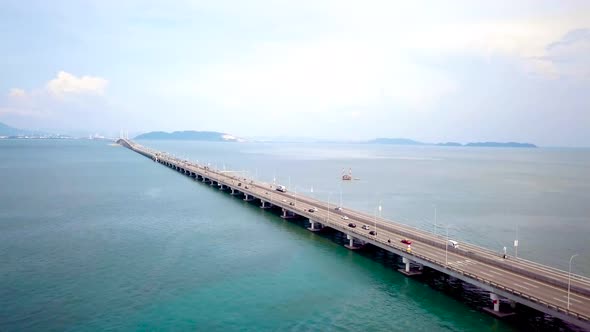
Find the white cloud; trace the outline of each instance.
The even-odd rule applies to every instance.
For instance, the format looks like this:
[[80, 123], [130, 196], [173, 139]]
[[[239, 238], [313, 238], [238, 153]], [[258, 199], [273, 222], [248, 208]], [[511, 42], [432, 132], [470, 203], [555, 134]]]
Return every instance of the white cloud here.
[[[201, 71], [196, 84], [186, 83], [191, 87], [187, 94], [196, 94], [201, 98], [228, 108], [266, 109], [275, 112], [295, 111], [299, 113], [314, 112], [353, 107], [364, 108], [378, 106], [386, 98], [390, 102], [412, 109], [421, 109], [430, 105], [439, 98], [455, 90], [455, 84], [441, 73], [418, 65], [406, 58], [395, 54], [395, 51], [376, 44], [353, 41], [343, 42], [279, 43], [269, 43], [261, 45], [254, 53], [233, 63], [218, 64]], [[169, 87], [176, 90], [179, 86]]]
[[16, 88], [12, 88], [11, 90], [10, 88], [8, 95], [9, 97], [18, 98], [22, 98], [26, 96], [26, 92], [22, 89]]
[[24, 116], [46, 116], [53, 113], [68, 112], [87, 109], [93, 105], [101, 102], [97, 99], [92, 97], [98, 96], [100, 100], [104, 95], [105, 90], [108, 83], [106, 79], [98, 77], [87, 76], [77, 77], [64, 71], [60, 71], [55, 78], [46, 83], [42, 88], [31, 89], [29, 92], [19, 88], [13, 88], [9, 90], [6, 100], [0, 102], [0, 114], [14, 114]]
[[85, 94], [94, 95], [103, 95], [108, 82], [107, 80], [99, 77], [87, 76], [77, 77], [64, 71], [60, 71], [57, 75], [57, 77], [49, 81], [46, 86], [47, 91], [54, 96], [61, 98], [67, 95]]
[[547, 46], [543, 56], [537, 57], [531, 59], [541, 70], [550, 76], [557, 77], [564, 76], [573, 77], [581, 79], [590, 79], [590, 28], [588, 29], [578, 29], [570, 31], [557, 41]]
[[[495, 56], [506, 57], [515, 59], [521, 63], [523, 68], [550, 77], [557, 75], [569, 75], [571, 72], [555, 66], [551, 56], [555, 51], [548, 47], [572, 31], [583, 30], [590, 27], [590, 9], [576, 11], [574, 12], [560, 12], [550, 16], [524, 16], [508, 19], [490, 19], [471, 22], [467, 21], [429, 25], [416, 29], [409, 29], [404, 32], [404, 38], [400, 42], [399, 50], [418, 50], [427, 55], [445, 54], [450, 55], [472, 55], [489, 59]], [[569, 53], [580, 54], [578, 49]]]

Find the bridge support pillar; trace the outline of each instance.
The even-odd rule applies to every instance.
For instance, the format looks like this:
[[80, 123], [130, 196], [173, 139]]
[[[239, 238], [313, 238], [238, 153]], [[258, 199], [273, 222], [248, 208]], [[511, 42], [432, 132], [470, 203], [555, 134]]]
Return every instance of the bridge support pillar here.
[[402, 257], [402, 261], [405, 265], [403, 269], [399, 269], [397, 270], [407, 276], [411, 276], [420, 275], [422, 274], [422, 271], [418, 270], [412, 270], [411, 266], [412, 260], [406, 257]]
[[255, 199], [254, 196], [244, 193], [245, 197], [243, 200], [249, 202], [254, 200]]
[[219, 184], [219, 190], [225, 190], [226, 188], [227, 187], [223, 184]]
[[210, 186], [214, 186], [215, 185], [215, 181], [211, 180], [210, 182]]
[[498, 295], [494, 293], [490, 293], [490, 299], [492, 300], [493, 306], [493, 311], [495, 312], [499, 312], [500, 304], [500, 299]]
[[347, 239], [349, 240], [349, 244], [345, 245], [345, 247], [351, 250], [355, 250], [360, 249], [360, 246], [356, 246], [354, 242], [355, 240], [356, 239], [352, 236], [347, 234]]
[[492, 300], [493, 308], [484, 308], [484, 310], [496, 317], [501, 318], [514, 315], [516, 313], [514, 312], [501, 312], [500, 309], [500, 298], [497, 294], [493, 293], [490, 293], [490, 299]]
[[272, 208], [272, 204], [263, 200], [261, 200], [261, 204], [260, 208], [267, 209]]
[[237, 190], [233, 188], [231, 188], [231, 195], [232, 195], [236, 196], [241, 194], [240, 191]]
[[293, 212], [283, 208], [281, 218], [286, 219], [291, 219], [295, 217], [295, 214]]
[[309, 219], [310, 227], [306, 228], [309, 230], [313, 232], [317, 232], [322, 230], [323, 226], [318, 222], [311, 219]]

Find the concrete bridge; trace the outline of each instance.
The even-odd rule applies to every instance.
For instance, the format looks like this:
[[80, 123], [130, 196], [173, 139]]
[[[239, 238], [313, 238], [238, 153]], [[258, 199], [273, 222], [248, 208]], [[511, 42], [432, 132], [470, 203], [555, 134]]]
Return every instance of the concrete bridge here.
[[[487, 311], [499, 317], [511, 315], [511, 312], [500, 312], [500, 301], [510, 302], [513, 308], [517, 303], [533, 308], [590, 331], [590, 278], [574, 274], [527, 260], [513, 257], [504, 258], [493, 251], [467, 243], [462, 243], [456, 248], [448, 243], [446, 238], [402, 224], [369, 215], [365, 213], [345, 208], [337, 209], [335, 205], [298, 194], [276, 191], [276, 186], [213, 169], [209, 167], [173, 157], [165, 153], [148, 148], [126, 139], [119, 139], [118, 143], [159, 163], [197, 180], [226, 191], [247, 201], [259, 202], [261, 208], [279, 208], [282, 217], [287, 219], [297, 217], [309, 219], [309, 231], [317, 231], [327, 227], [346, 234], [348, 241], [346, 247], [352, 250], [358, 249], [367, 244], [373, 245], [393, 253], [402, 257], [406, 268], [398, 270], [409, 276], [420, 274], [421, 267], [425, 266], [466, 282], [489, 292], [491, 304]], [[408, 239], [413, 243], [409, 245], [402, 243], [402, 239]], [[358, 227], [350, 227], [353, 223]]]

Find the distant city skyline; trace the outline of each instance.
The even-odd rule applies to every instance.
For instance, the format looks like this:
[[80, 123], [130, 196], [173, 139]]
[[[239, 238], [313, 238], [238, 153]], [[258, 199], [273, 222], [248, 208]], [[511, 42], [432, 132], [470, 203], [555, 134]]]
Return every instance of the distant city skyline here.
[[401, 137], [426, 142], [518, 141], [535, 143], [541, 146], [590, 146], [590, 3], [586, 1], [427, 1], [401, 2], [387, 1], [347, 2], [331, 0], [287, 2], [261, 1], [176, 1], [171, 4], [146, 4], [141, 1], [63, 1], [45, 2], [8, 0], [0, 3], [0, 35], [3, 41], [0, 56], [0, 122], [19, 128], [70, 133], [118, 134], [122, 128], [132, 134], [157, 130], [168, 131], [196, 130], [225, 132], [240, 137], [302, 137], [339, 140], [364, 140], [379, 137]]

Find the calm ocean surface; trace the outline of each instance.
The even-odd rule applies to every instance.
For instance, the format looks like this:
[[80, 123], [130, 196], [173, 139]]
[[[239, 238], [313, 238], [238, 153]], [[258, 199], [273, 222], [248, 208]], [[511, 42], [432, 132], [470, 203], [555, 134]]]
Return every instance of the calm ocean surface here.
[[[340, 331], [508, 331], [527, 330], [526, 325], [496, 320], [469, 304], [431, 286], [435, 283], [408, 279], [377, 258], [348, 251], [332, 239], [312, 233], [269, 212], [196, 182], [126, 149], [98, 141], [0, 140], [0, 331], [206, 330], [283, 331], [333, 330]], [[330, 201], [373, 213], [381, 201], [385, 217], [434, 232], [434, 206], [441, 224], [451, 224], [450, 233], [455, 240], [472, 242], [500, 252], [505, 245], [511, 255], [518, 227], [518, 256], [566, 269], [570, 254], [579, 253], [571, 271], [590, 276], [590, 149], [507, 149], [381, 146], [377, 145], [225, 143], [142, 141], [141, 144], [225, 169], [247, 171], [249, 176], [290, 186], [291, 190]], [[345, 183], [339, 180], [342, 169], [351, 167], [357, 180]], [[535, 327], [548, 332], [561, 328], [548, 321]]]

